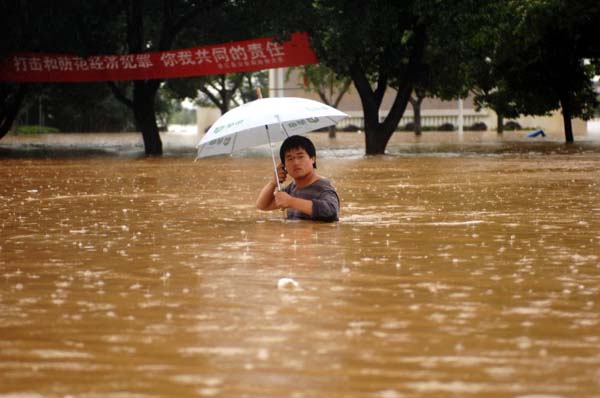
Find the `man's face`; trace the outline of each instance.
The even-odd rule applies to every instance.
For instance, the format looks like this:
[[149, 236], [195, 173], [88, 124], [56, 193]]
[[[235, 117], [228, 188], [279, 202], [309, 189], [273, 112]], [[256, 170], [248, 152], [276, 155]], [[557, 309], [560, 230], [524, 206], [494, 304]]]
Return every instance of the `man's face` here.
[[305, 177], [313, 171], [313, 164], [316, 159], [310, 157], [304, 148], [293, 148], [286, 152], [284, 157], [285, 163], [285, 167], [289, 175], [294, 179], [301, 178]]

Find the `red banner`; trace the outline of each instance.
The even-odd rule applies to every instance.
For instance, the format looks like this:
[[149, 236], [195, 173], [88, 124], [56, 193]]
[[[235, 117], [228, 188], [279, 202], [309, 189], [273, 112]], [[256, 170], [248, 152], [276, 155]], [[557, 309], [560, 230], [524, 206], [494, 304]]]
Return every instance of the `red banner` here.
[[311, 47], [307, 33], [294, 33], [289, 42], [277, 43], [271, 38], [265, 38], [162, 52], [118, 55], [98, 55], [85, 58], [69, 55], [22, 53], [13, 55], [5, 59], [0, 65], [0, 81], [29, 82], [78, 82], [157, 79], [188, 77], [252, 71], [316, 63], [317, 59]]

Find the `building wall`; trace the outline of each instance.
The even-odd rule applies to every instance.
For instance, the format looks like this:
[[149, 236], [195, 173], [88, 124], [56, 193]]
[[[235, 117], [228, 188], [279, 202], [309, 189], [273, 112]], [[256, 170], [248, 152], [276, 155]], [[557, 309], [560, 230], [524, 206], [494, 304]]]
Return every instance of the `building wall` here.
[[222, 115], [219, 109], [214, 107], [196, 107], [197, 125], [197, 135], [203, 135], [208, 128]]
[[[550, 116], [525, 116], [521, 117], [516, 120], [523, 128], [535, 129], [539, 128], [549, 133], [556, 134], [560, 134], [564, 133], [564, 124], [562, 114], [560, 110], [558, 110], [553, 112]], [[587, 122], [578, 118], [572, 120], [572, 126], [574, 135], [581, 136], [587, 135]]]
[[[297, 96], [321, 101], [319, 97], [316, 93], [311, 93], [306, 91], [297, 71], [292, 71], [286, 79], [284, 87], [285, 96]], [[352, 115], [358, 114], [362, 115], [362, 107], [359, 95], [354, 86], [352, 84], [350, 89], [344, 96], [338, 107], [341, 110]], [[421, 107], [422, 111], [431, 110], [458, 110], [458, 101], [445, 101], [435, 98], [425, 98]], [[387, 111], [391, 107], [394, 100], [396, 91], [388, 87], [385, 93], [381, 108], [387, 115]], [[470, 97], [463, 101], [463, 109], [474, 109], [473, 99]], [[407, 111], [412, 108], [409, 104]], [[284, 72], [287, 77], [287, 70]]]

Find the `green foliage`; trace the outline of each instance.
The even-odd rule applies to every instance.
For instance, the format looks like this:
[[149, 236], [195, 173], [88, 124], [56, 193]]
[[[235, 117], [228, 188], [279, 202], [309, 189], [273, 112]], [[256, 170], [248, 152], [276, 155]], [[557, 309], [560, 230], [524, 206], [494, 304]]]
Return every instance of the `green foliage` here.
[[[41, 100], [41, 108], [44, 113], [44, 118], [47, 123], [55, 126], [62, 131], [71, 132], [100, 132], [133, 131], [135, 127], [131, 113], [116, 100], [105, 83], [70, 83], [66, 84], [50, 84], [44, 85], [44, 93]], [[39, 104], [39, 98], [31, 97], [30, 102], [34, 110]], [[32, 112], [34, 117], [36, 112]]]
[[65, 132], [99, 132], [130, 131], [134, 129], [133, 119], [129, 111], [116, 100], [105, 83], [100, 83], [49, 83], [29, 85], [30, 92], [23, 104], [18, 119], [18, 124], [36, 124], [51, 125]]
[[[177, 38], [175, 45], [179, 47], [189, 47], [242, 40], [257, 37], [264, 36], [266, 13], [271, 9], [262, 7], [251, 2], [238, 1], [236, 2], [221, 2], [220, 6], [207, 9], [206, 14], [199, 23], [189, 25]], [[268, 79], [268, 72], [264, 71], [222, 75], [204, 76], [182, 79], [171, 79], [166, 82], [165, 88], [169, 91], [168, 95], [181, 101], [188, 99], [201, 106], [213, 106], [219, 108], [222, 113], [233, 107], [256, 98], [256, 88], [260, 87], [265, 96], [267, 95]]]
[[19, 125], [16, 129], [16, 134], [21, 135], [29, 135], [40, 134], [57, 133], [61, 131], [58, 128], [46, 126], [34, 125]]
[[[416, 90], [427, 95], [448, 99], [466, 95], [468, 88], [466, 61], [473, 53], [470, 39], [477, 28], [492, 20], [488, 5], [495, 3], [491, 0], [475, 2], [468, 0], [449, 1], [431, 0], [413, 0], [398, 2], [379, 0], [360, 2], [349, 0], [318, 0], [311, 3], [304, 3], [306, 8], [299, 14], [304, 22], [303, 29], [310, 33], [313, 45], [320, 61], [341, 77], [351, 77], [360, 96], [365, 117], [365, 130], [367, 153], [382, 153], [391, 134], [401, 118], [411, 93]], [[383, 121], [378, 118], [384, 93], [389, 87], [397, 91], [392, 107]]]
[[591, 82], [597, 59], [586, 65], [585, 57], [597, 55], [598, 42], [590, 39], [591, 25], [597, 26], [600, 16], [599, 8], [596, 1], [568, 2], [553, 0], [528, 1], [523, 0], [504, 3], [498, 2], [495, 15], [497, 21], [479, 32], [482, 37], [479, 48], [482, 52], [479, 59], [475, 58], [471, 61], [471, 76], [476, 87], [477, 101], [482, 106], [490, 106], [505, 117], [515, 117], [519, 114], [542, 115], [561, 107], [573, 117], [589, 118], [597, 103], [591, 87]]
[[381, 77], [387, 76], [392, 86], [397, 84], [397, 79], [405, 70], [409, 60], [415, 35], [414, 30], [419, 21], [415, 17], [412, 7], [413, 1], [398, 2], [380, 1], [359, 2], [338, 0], [339, 1], [316, 1], [312, 12], [317, 20], [308, 20], [306, 28], [310, 31], [314, 46], [321, 61], [336, 72], [340, 76], [349, 76], [352, 64], [359, 64], [372, 82]]

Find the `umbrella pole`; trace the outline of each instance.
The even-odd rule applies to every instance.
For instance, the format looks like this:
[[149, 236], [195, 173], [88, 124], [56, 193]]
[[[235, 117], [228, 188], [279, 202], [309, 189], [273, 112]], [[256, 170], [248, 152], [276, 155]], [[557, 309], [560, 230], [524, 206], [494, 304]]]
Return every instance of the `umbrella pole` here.
[[281, 187], [277, 171], [277, 167], [274, 154], [269, 132], [268, 125], [265, 125], [266, 132], [272, 157], [273, 167], [274, 171], [275, 179], [277, 186], [278, 191], [281, 191]]

